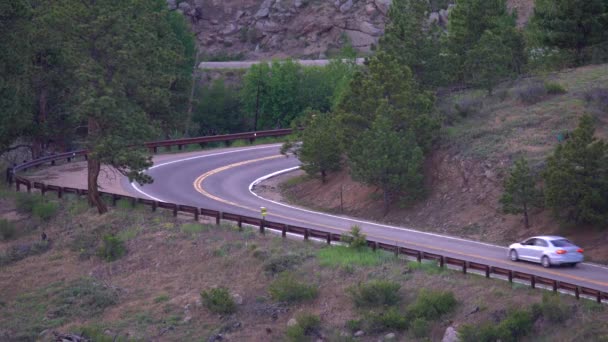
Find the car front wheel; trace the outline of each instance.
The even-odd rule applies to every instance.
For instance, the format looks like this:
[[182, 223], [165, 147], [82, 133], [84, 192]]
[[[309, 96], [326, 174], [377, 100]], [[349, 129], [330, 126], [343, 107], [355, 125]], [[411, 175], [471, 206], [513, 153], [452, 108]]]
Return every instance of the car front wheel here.
[[516, 250], [512, 249], [510, 252], [510, 259], [513, 261], [518, 261], [518, 255]]
[[543, 267], [548, 268], [551, 266], [550, 260], [547, 256], [543, 256], [541, 260], [541, 263]]

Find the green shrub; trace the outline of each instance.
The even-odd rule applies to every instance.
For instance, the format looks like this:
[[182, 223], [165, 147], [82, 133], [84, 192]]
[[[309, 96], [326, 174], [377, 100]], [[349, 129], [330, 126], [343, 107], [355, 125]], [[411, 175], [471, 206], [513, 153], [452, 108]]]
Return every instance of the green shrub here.
[[102, 245], [98, 253], [100, 257], [109, 262], [115, 261], [125, 255], [127, 251], [122, 240], [114, 235], [104, 235]]
[[509, 313], [508, 316], [497, 325], [495, 324], [487, 323], [480, 326], [464, 325], [459, 329], [459, 337], [462, 342], [494, 342], [498, 340], [506, 342], [514, 342], [518, 341], [531, 332], [533, 325], [533, 318], [530, 312], [522, 310], [516, 310]]
[[19, 193], [16, 198], [16, 207], [18, 212], [26, 214], [30, 214], [33, 212], [35, 205], [42, 202], [44, 200], [40, 197], [31, 194]]
[[306, 314], [301, 314], [296, 317], [297, 324], [288, 328], [286, 332], [287, 340], [297, 342], [306, 340], [306, 336], [316, 335], [314, 334], [319, 331], [320, 325], [320, 318], [317, 316], [312, 314], [308, 314], [304, 313]]
[[197, 223], [187, 223], [180, 226], [180, 230], [184, 233], [192, 235], [195, 235], [205, 231], [209, 230], [208, 226]]
[[317, 251], [317, 258], [320, 265], [324, 267], [351, 267], [356, 265], [359, 266], [374, 266], [379, 265], [385, 262], [391, 262], [395, 260], [394, 254], [383, 251], [374, 251], [368, 248], [357, 248], [357, 249], [345, 246], [328, 246]]
[[357, 320], [348, 320], [346, 323], [346, 327], [349, 331], [354, 332], [361, 330], [363, 327], [363, 321], [359, 319]]
[[4, 219], [0, 219], [0, 238], [3, 240], [8, 240], [14, 237], [16, 233], [16, 229], [14, 223], [10, 221]]
[[318, 290], [316, 286], [307, 284], [300, 282], [291, 274], [287, 273], [283, 273], [274, 281], [269, 285], [269, 292], [273, 300], [289, 302], [296, 302], [313, 299], [318, 295]]
[[556, 82], [547, 81], [544, 85], [546, 90], [548, 94], [550, 94], [554, 95], [567, 93], [567, 91], [564, 86]]
[[496, 342], [498, 339], [498, 335], [494, 325], [490, 324], [484, 324], [480, 326], [468, 325], [462, 325], [458, 331], [458, 336], [461, 342]]
[[347, 235], [343, 235], [341, 240], [353, 248], [360, 249], [367, 247], [367, 242], [366, 235], [361, 232], [361, 228], [357, 225], [352, 226], [350, 231]]
[[456, 299], [454, 297], [453, 293], [449, 292], [435, 291], [428, 291], [424, 289], [420, 291], [420, 292], [416, 300], [408, 309], [408, 314], [411, 319], [419, 318], [423, 318], [429, 321], [435, 320], [454, 309], [457, 303]]
[[299, 255], [293, 254], [288, 254], [284, 255], [274, 256], [267, 260], [263, 266], [263, 268], [266, 274], [274, 276], [275, 275], [285, 271], [292, 270], [303, 262], [303, 257]]
[[399, 292], [400, 284], [391, 281], [379, 280], [373, 280], [366, 283], [359, 284], [355, 286], [351, 287], [347, 290], [353, 300], [354, 304], [358, 307], [389, 306], [397, 304], [401, 299]]
[[410, 329], [415, 337], [420, 338], [422, 338], [428, 336], [429, 332], [429, 327], [430, 329], [429, 323], [426, 319], [422, 318], [416, 318], [412, 323], [411, 321]]
[[41, 254], [49, 250], [51, 246], [47, 241], [39, 241], [29, 244], [22, 244], [15, 246], [13, 246], [4, 253], [0, 253], [0, 265], [5, 265], [24, 259], [29, 256]]
[[233, 299], [230, 293], [227, 288], [221, 287], [217, 287], [209, 290], [201, 292], [202, 301], [206, 308], [212, 312], [220, 314], [228, 314], [236, 312], [236, 304]]
[[532, 306], [531, 311], [533, 318], [535, 319], [542, 316], [551, 322], [556, 323], [561, 323], [567, 320], [570, 315], [570, 311], [566, 305], [561, 303], [560, 297], [557, 295], [549, 293], [543, 293], [542, 302], [540, 303], [536, 303]]
[[385, 311], [375, 312], [377, 311], [370, 311], [364, 315], [364, 319], [365, 325], [367, 330], [371, 332], [377, 333], [389, 330], [404, 330], [408, 328], [408, 321], [405, 315], [399, 312], [396, 308], [392, 307]]
[[36, 203], [35, 202], [32, 212], [33, 215], [44, 221], [48, 221], [53, 218], [57, 214], [59, 207], [57, 203], [53, 202], [40, 202]]
[[546, 96], [547, 92], [544, 84], [537, 81], [534, 81], [523, 86], [515, 89], [514, 91], [517, 95], [517, 96], [523, 103], [528, 105], [532, 105], [541, 101]]
[[49, 310], [49, 314], [56, 317], [88, 317], [97, 315], [103, 312], [106, 308], [115, 304], [118, 302], [118, 296], [114, 290], [89, 278], [83, 278], [72, 282], [66, 287], [55, 293], [56, 299], [54, 306]]

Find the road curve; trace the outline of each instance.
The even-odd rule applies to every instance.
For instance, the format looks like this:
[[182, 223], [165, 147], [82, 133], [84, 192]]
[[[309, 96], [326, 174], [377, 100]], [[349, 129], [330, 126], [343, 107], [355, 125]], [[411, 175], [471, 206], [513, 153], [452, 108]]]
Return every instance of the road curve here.
[[581, 264], [574, 268], [566, 268], [558, 267], [545, 269], [538, 265], [524, 262], [512, 262], [507, 257], [507, 248], [453, 237], [417, 231], [401, 227], [397, 227], [341, 216], [325, 214], [264, 199], [254, 194], [249, 188], [256, 180], [278, 171], [298, 167], [299, 161], [293, 157], [286, 157], [279, 154], [280, 146], [275, 144], [254, 147], [229, 149], [216, 152], [206, 152], [195, 155], [163, 157], [163, 161], [152, 167], [148, 172], [155, 180], [154, 183], [140, 187], [129, 184], [125, 179], [123, 186], [137, 196], [144, 196], [161, 201], [171, 202], [208, 208], [242, 215], [255, 216], [259, 215], [261, 205], [268, 209], [267, 220], [339, 233], [348, 231], [352, 225], [358, 224], [366, 234], [376, 240], [452, 257], [499, 267], [507, 267], [514, 270], [529, 273], [608, 292], [608, 268], [599, 265]]
[[[199, 69], [249, 69], [253, 65], [260, 63], [264, 61], [226, 61], [222, 62], [201, 62], [199, 65]], [[332, 61], [327, 59], [322, 59], [318, 60], [293, 60], [297, 63], [303, 66], [324, 66], [328, 65]], [[355, 61], [357, 65], [362, 65], [366, 58], [356, 58]]]

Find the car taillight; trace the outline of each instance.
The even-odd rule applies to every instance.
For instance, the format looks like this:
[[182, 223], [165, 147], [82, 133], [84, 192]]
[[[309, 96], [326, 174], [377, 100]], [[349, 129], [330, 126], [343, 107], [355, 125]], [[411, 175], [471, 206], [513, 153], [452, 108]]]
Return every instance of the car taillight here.
[[580, 248], [576, 251], [579, 253], [583, 253], [585, 251], [581, 248]]
[[566, 254], [567, 252], [566, 250], [560, 249], [561, 250], [557, 250], [556, 253], [559, 254]]

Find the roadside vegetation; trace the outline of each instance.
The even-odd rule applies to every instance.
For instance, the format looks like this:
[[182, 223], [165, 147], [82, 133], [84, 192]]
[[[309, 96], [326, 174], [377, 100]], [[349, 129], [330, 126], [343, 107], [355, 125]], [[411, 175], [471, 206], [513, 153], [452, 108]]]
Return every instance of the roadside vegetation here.
[[[0, 265], [0, 337], [9, 340], [53, 340], [53, 331], [64, 334], [71, 333], [101, 341], [180, 340], [246, 339], [279, 341], [352, 340], [375, 341], [382, 338], [417, 341], [440, 340], [448, 328], [457, 331], [463, 341], [533, 341], [541, 337], [560, 340], [600, 339], [608, 337], [608, 330], [604, 323], [608, 316], [605, 307], [588, 300], [576, 301], [573, 297], [530, 289], [526, 286], [440, 268], [434, 263], [408, 261], [380, 251], [374, 252], [362, 243], [366, 237], [354, 226], [343, 246], [330, 247], [320, 243], [286, 239], [270, 234], [261, 236], [253, 229], [193, 222], [191, 216], [173, 218], [170, 212], [152, 213], [144, 207], [133, 207], [128, 203], [119, 204], [100, 220], [84, 200], [69, 196], [55, 203], [58, 212], [46, 222], [28, 213], [19, 214], [17, 204], [41, 198], [39, 194], [17, 194], [2, 189], [2, 216], [15, 227], [14, 236], [0, 242], [0, 253], [40, 242], [42, 229], [47, 234], [48, 244], [46, 250]], [[114, 247], [119, 246], [124, 253], [109, 253]], [[19, 287], [9, 280], [19, 278]]]

